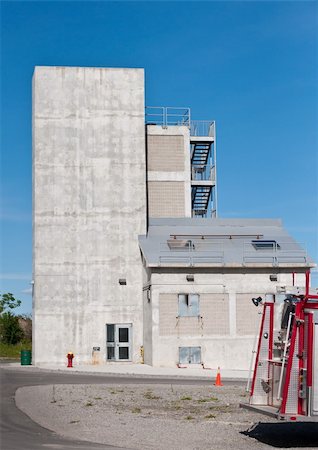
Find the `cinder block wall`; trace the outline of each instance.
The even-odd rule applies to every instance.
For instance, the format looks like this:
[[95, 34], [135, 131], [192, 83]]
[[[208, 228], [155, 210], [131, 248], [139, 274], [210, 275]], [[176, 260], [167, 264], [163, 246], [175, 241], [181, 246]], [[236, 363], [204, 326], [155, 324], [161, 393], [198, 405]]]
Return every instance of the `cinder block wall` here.
[[[219, 273], [211, 272], [207, 269], [194, 272], [194, 282], [187, 282], [186, 277], [187, 273], [177, 268], [174, 273], [158, 269], [151, 274], [151, 298], [153, 330], [152, 335], [153, 365], [176, 367], [179, 361], [179, 347], [201, 347], [201, 357], [205, 367], [217, 368], [219, 366], [227, 370], [236, 370], [238, 375], [247, 376], [255, 335], [258, 331], [261, 315], [261, 308], [256, 308], [252, 303], [251, 299], [260, 295], [264, 297], [265, 293], [275, 293], [278, 286], [284, 285], [291, 286], [292, 282], [292, 273], [279, 273], [277, 282], [270, 281], [270, 271], [258, 270], [243, 273], [223, 270]], [[199, 317], [178, 317], [178, 294], [199, 294]], [[298, 273], [298, 279], [299, 285], [304, 285], [305, 274]]]
[[[105, 359], [106, 323], [133, 323], [133, 361], [139, 361], [142, 342], [142, 268], [137, 236], [146, 232], [145, 140], [144, 125], [144, 74], [142, 69], [117, 69], [62, 67], [36, 67], [33, 80], [33, 167], [34, 295], [33, 314], [34, 322], [33, 345], [33, 363], [64, 362], [67, 351], [72, 351], [76, 354], [75, 362], [91, 361], [92, 346], [101, 346], [101, 359]], [[127, 285], [119, 286], [118, 278], [126, 278]]]
[[191, 217], [191, 186], [190, 163], [190, 142], [189, 129], [185, 126], [170, 126], [167, 128], [159, 126], [147, 125], [147, 150], [148, 204], [148, 214], [150, 218], [177, 217]]

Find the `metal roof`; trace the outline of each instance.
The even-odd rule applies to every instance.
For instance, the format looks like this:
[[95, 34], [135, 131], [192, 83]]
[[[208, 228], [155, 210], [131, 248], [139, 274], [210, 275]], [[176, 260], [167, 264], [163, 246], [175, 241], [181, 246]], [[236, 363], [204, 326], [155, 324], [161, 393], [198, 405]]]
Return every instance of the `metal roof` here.
[[186, 218], [167, 218], [163, 219], [150, 219], [148, 236], [139, 236], [139, 244], [148, 267], [293, 267], [315, 267], [314, 263], [307, 253], [303, 245], [295, 241], [282, 226], [281, 220], [271, 219], [224, 219], [214, 218], [208, 219]]

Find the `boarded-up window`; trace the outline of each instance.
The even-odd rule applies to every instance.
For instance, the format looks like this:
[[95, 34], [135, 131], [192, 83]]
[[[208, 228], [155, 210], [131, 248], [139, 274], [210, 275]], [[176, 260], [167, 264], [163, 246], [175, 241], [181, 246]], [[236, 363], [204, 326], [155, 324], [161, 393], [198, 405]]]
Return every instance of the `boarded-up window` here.
[[199, 316], [199, 295], [197, 294], [179, 294], [178, 297], [178, 313], [179, 317]]
[[179, 347], [179, 363], [182, 364], [200, 364], [201, 362], [201, 347]]

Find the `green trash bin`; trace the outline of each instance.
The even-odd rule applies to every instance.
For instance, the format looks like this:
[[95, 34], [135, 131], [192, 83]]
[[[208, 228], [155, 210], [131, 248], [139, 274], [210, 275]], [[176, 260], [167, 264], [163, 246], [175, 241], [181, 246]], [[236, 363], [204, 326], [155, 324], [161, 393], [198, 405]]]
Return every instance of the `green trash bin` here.
[[32, 355], [32, 354], [31, 350], [21, 350], [21, 365], [31, 365]]

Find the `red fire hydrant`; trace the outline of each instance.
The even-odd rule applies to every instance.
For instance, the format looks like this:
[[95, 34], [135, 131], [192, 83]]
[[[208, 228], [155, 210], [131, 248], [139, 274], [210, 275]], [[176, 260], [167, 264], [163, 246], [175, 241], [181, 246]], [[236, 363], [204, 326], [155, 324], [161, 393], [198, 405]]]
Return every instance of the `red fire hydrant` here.
[[66, 354], [68, 360], [68, 364], [67, 366], [68, 368], [72, 368], [73, 367], [72, 363], [73, 357], [74, 359], [74, 354], [72, 352], [68, 352], [67, 356]]

